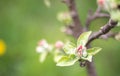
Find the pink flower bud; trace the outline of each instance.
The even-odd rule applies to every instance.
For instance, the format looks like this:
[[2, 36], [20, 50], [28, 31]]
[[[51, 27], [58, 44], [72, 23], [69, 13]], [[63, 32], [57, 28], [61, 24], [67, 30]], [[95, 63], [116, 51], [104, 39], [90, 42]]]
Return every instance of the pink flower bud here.
[[42, 39], [44, 40], [40, 40], [38, 43], [39, 46], [42, 46], [46, 44], [47, 43], [46, 40]]
[[55, 47], [59, 49], [61, 49], [64, 45], [62, 41], [58, 41], [55, 43]]
[[77, 52], [78, 56], [82, 57], [81, 56], [87, 57], [85, 56], [87, 56], [86, 47], [85, 47], [81, 45], [77, 48]]
[[81, 45], [77, 48], [77, 52], [80, 57], [82, 54], [83, 46]]
[[100, 6], [104, 6], [105, 0], [97, 0], [98, 5]]

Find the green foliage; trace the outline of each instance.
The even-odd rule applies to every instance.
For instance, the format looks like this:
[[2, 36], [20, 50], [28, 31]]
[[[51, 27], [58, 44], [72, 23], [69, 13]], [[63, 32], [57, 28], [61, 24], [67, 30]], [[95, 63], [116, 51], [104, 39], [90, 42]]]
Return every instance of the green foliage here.
[[56, 49], [54, 52], [54, 61], [57, 62], [60, 60], [63, 55], [65, 55], [64, 51], [61, 49]]
[[[85, 68], [79, 68], [79, 64], [71, 67], [66, 67], [62, 68], [60, 67], [56, 67], [52, 61], [51, 56], [47, 57], [47, 58], [43, 65], [39, 63], [38, 60], [39, 55], [35, 53], [36, 42], [40, 39], [45, 38], [52, 43], [59, 39], [63, 40], [67, 37], [62, 33], [59, 30], [61, 23], [56, 21], [55, 17], [57, 12], [62, 10], [62, 11], [66, 10], [66, 8], [65, 4], [60, 2], [60, 0], [50, 0], [54, 2], [50, 9], [47, 9], [43, 3], [43, 0], [0, 0], [1, 5], [0, 10], [1, 10], [0, 15], [0, 38], [4, 40], [6, 40], [5, 41], [7, 45], [7, 49], [5, 55], [0, 58], [0, 76], [50, 76], [81, 76], [87, 76]], [[101, 55], [97, 54], [99, 55], [95, 59], [96, 64], [99, 76], [104, 76], [104, 72], [110, 72], [105, 75], [108, 76], [117, 76], [120, 74], [119, 71], [120, 70], [118, 66], [119, 66], [120, 62], [119, 58], [120, 56], [119, 45], [119, 41], [114, 41], [116, 40], [109, 38], [106, 43], [106, 40], [96, 40], [91, 44], [94, 46], [99, 46], [104, 48]], [[96, 4], [95, 0], [90, 0], [92, 1], [86, 0], [76, 0], [78, 11], [79, 15], [80, 13], [81, 22], [84, 23], [86, 19], [85, 16], [88, 12], [87, 9], [88, 11], [91, 7], [94, 11], [96, 8]], [[103, 25], [106, 20], [104, 19], [96, 19], [92, 24], [91, 30], [96, 30], [97, 25]], [[118, 27], [117, 30], [115, 28], [116, 32], [120, 30]], [[54, 37], [50, 35], [55, 35]], [[111, 60], [108, 59], [110, 58]], [[47, 69], [47, 74], [46, 72]]]
[[78, 59], [74, 54], [69, 54], [71, 55], [62, 56], [59, 61], [58, 61], [56, 65], [59, 66], [69, 66], [73, 65], [77, 60], [78, 62], [79, 57]]
[[94, 47], [94, 48], [87, 49], [87, 53], [90, 55], [94, 55], [98, 53], [100, 51], [101, 51], [102, 48], [98, 47]]
[[97, 47], [93, 47], [95, 48], [91, 48], [86, 50], [87, 52], [87, 56], [86, 57], [82, 57], [83, 60], [88, 60], [86, 61], [92, 62], [92, 57], [98, 53], [100, 50], [101, 52], [101, 48]]
[[119, 21], [120, 23], [120, 10], [114, 10], [110, 12], [111, 18], [116, 21]]
[[68, 54], [75, 54], [76, 46], [74, 43], [68, 42], [67, 42], [63, 48], [65, 53]]
[[85, 32], [80, 35], [76, 43], [76, 44], [69, 42], [67, 42], [64, 46], [63, 48], [63, 43], [61, 41], [57, 41], [55, 45], [55, 49], [57, 49], [53, 51], [53, 50], [50, 44], [48, 44], [46, 40], [43, 40], [39, 41], [39, 43], [36, 50], [37, 50], [38, 53], [40, 53], [40, 62], [42, 62], [46, 59], [46, 55], [47, 56], [49, 52], [55, 52], [53, 53], [54, 55], [54, 60], [57, 64], [55, 65], [60, 66], [69, 66], [74, 65], [75, 62], [82, 59], [82, 61], [85, 61], [86, 60], [91, 62], [92, 60], [92, 56], [99, 52], [101, 49], [102, 48], [97, 47], [89, 49], [85, 49], [87, 48], [85, 46], [88, 40], [91, 33], [92, 33], [90, 30], [89, 32]]
[[91, 33], [93, 32], [89, 31], [89, 32], [85, 32], [80, 35], [76, 43], [77, 45], [76, 47], [76, 45], [72, 43], [68, 43], [64, 46], [64, 50], [65, 54], [62, 56], [61, 54], [61, 58], [58, 58], [57, 66], [69, 66], [74, 65], [75, 62], [82, 59], [82, 61], [86, 61], [86, 60], [90, 62], [92, 61], [93, 54], [94, 55], [97, 53], [102, 49], [98, 47], [97, 47], [89, 49], [86, 50], [85, 46]]
[[[78, 61], [79, 58], [75, 55], [76, 50], [75, 52], [76, 49], [75, 44], [68, 42], [67, 42], [63, 48], [65, 50], [59, 50], [59, 53], [57, 57], [56, 55], [57, 59], [56, 57], [57, 61], [56, 59], [57, 63], [56, 61], [57, 64], [55, 65], [60, 66], [69, 66], [73, 65], [76, 61]], [[60, 52], [63, 51], [62, 53]], [[60, 53], [61, 53], [61, 54], [60, 55]]]
[[94, 56], [90, 55], [86, 56], [88, 57], [81, 57], [82, 60], [86, 60], [90, 62], [92, 62], [92, 57]]
[[88, 32], [86, 32], [80, 35], [77, 41], [77, 47], [81, 46], [79, 45], [85, 46], [91, 33], [93, 32], [90, 31]]

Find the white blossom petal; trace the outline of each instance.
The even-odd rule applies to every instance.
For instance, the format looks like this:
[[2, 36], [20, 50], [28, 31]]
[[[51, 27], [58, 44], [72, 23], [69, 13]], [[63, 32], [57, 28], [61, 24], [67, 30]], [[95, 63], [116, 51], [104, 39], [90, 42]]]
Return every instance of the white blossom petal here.
[[37, 53], [41, 53], [44, 52], [44, 48], [39, 46], [37, 46], [36, 51]]

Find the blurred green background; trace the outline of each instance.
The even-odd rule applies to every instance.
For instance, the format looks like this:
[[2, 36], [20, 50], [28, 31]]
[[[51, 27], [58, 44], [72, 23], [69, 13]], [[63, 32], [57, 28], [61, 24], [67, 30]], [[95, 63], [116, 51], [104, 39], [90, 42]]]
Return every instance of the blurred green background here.
[[[35, 50], [37, 45], [37, 42], [41, 39], [45, 38], [50, 43], [55, 43], [55, 41], [60, 40], [64, 40], [71, 39], [68, 37], [60, 31], [60, 29], [63, 24], [57, 21], [56, 16], [58, 12], [67, 10], [67, 8], [64, 4], [59, 1], [61, 0], [51, 0], [52, 6], [49, 8], [46, 7], [43, 1], [44, 0], [0, 0], [0, 39], [4, 40], [5, 44], [6, 42], [7, 49], [4, 55], [0, 57], [0, 76], [84, 76], [88, 75], [85, 68], [81, 68], [79, 67], [79, 63], [76, 63], [76, 65], [69, 67], [56, 67], [55, 64], [52, 59], [52, 56], [49, 56], [45, 62], [43, 64], [39, 62], [39, 54], [37, 54]], [[120, 59], [120, 41], [117, 41], [111, 38], [110, 38], [106, 40], [95, 40], [92, 44], [92, 46], [98, 46], [103, 48], [103, 49], [99, 54], [98, 53], [94, 59], [96, 67], [97, 72], [99, 76], [120, 76], [120, 62], [119, 57]], [[96, 1], [97, 0], [76, 0], [77, 6], [80, 16], [82, 23], [83, 24], [84, 24], [86, 19], [86, 15], [89, 9], [93, 9], [93, 11], [97, 8]], [[95, 20], [91, 25], [90, 29], [94, 31], [98, 30], [100, 26], [105, 24], [107, 21], [107, 19], [98, 19], [100, 20]], [[115, 31], [120, 30], [120, 28], [115, 28], [114, 32]]]

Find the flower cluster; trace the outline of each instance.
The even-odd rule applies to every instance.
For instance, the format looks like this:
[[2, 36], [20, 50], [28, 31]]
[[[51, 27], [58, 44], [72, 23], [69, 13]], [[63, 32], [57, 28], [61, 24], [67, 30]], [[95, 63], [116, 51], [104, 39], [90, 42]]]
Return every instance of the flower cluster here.
[[110, 15], [111, 19], [115, 21], [118, 21], [119, 25], [120, 23], [120, 0], [97, 0], [98, 6], [99, 6], [103, 9], [107, 11]]
[[[38, 46], [36, 48], [36, 52], [40, 54], [40, 62], [44, 62], [44, 61], [49, 53], [55, 52], [54, 53], [54, 57], [55, 55], [54, 59], [55, 63], [57, 61], [56, 56], [57, 55], [58, 56], [62, 51], [61, 51], [64, 45], [65, 44], [61, 41], [57, 41], [54, 46], [54, 47], [53, 49], [53, 45], [46, 43], [48, 42], [44, 39], [43, 39], [38, 42]], [[54, 50], [55, 50], [55, 51], [54, 52]], [[59, 57], [57, 57], [57, 58], [58, 58]]]
[[57, 63], [57, 66], [69, 66], [73, 65], [77, 60], [78, 62], [78, 60], [82, 62], [87, 61], [92, 62], [92, 57], [96, 54], [102, 49], [98, 47], [96, 47], [88, 49], [87, 50], [85, 46], [91, 33], [91, 31], [88, 32], [86, 32], [80, 35], [77, 41], [77, 44], [74, 44], [69, 42], [66, 44], [65, 45], [63, 49], [64, 49], [64, 52], [65, 54], [61, 56], [61, 59], [60, 57]]
[[120, 9], [119, 7], [120, 5], [120, 0], [97, 0], [98, 6], [99, 6], [108, 11], [111, 11], [113, 9]]
[[55, 65], [60, 66], [69, 66], [73, 65], [76, 61], [80, 60], [82, 62], [87, 61], [91, 62], [92, 61], [92, 57], [102, 49], [98, 47], [96, 47], [88, 49], [87, 50], [85, 46], [91, 33], [91, 31], [87, 32], [86, 32], [80, 35], [76, 43], [78, 44], [76, 44], [69, 42], [68, 41], [65, 45], [62, 41], [57, 41], [54, 46], [54, 49], [50, 47], [52, 46], [50, 45], [45, 41], [47, 40], [41, 40], [38, 44], [37, 49], [36, 49], [39, 54], [40, 52], [41, 56], [40, 61], [42, 62], [44, 61], [46, 57], [49, 52], [53, 52], [54, 56], [54, 60], [57, 64]]
[[40, 53], [40, 62], [45, 62], [43, 61], [47, 58], [46, 57], [48, 54], [49, 53], [52, 51], [53, 47], [47, 43], [47, 41], [43, 39], [44, 40], [40, 40], [38, 43], [38, 46], [36, 48], [36, 52], [39, 53]]

